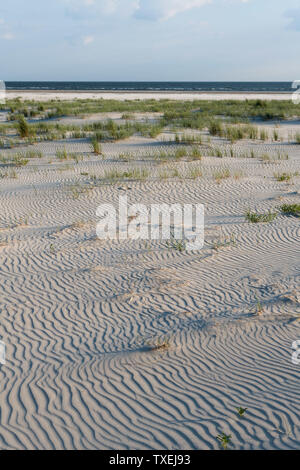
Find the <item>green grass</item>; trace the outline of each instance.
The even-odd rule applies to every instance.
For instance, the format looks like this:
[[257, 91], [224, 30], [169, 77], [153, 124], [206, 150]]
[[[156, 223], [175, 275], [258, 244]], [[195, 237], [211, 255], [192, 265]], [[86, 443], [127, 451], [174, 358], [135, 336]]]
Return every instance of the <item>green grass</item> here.
[[230, 171], [227, 167], [226, 169], [214, 172], [213, 175], [214, 178], [217, 183], [219, 183], [221, 180], [226, 179], [230, 177]]
[[246, 220], [251, 223], [266, 223], [271, 222], [276, 218], [278, 214], [277, 213], [273, 213], [270, 211], [264, 214], [265, 213], [260, 213], [252, 212], [249, 210], [248, 210], [245, 215]]
[[290, 173], [285, 173], [286, 172], [282, 173], [278, 173], [274, 174], [274, 176], [278, 182], [288, 181], [291, 180], [292, 176]]
[[29, 160], [28, 158], [24, 158], [24, 155], [22, 153], [18, 153], [13, 156], [12, 160], [15, 166], [18, 167], [26, 166], [28, 164]]
[[128, 169], [127, 171], [123, 171], [123, 172], [116, 170], [106, 171], [104, 176], [106, 180], [113, 181], [111, 182], [125, 179], [134, 180], [143, 180], [149, 177], [149, 171], [145, 169]]
[[222, 448], [225, 450], [229, 447], [228, 446], [231, 442], [232, 437], [231, 435], [227, 435], [223, 432], [224, 433], [219, 434], [216, 438], [219, 442]]
[[197, 100], [189, 101], [174, 101], [166, 99], [158, 100], [151, 99], [143, 100], [128, 100], [124, 101], [112, 100], [101, 100], [85, 99], [70, 101], [59, 101], [38, 102], [27, 100], [25, 101], [15, 100], [6, 100], [6, 103], [0, 106], [0, 109], [8, 109], [13, 118], [21, 114], [27, 117], [35, 115], [42, 118], [68, 116], [82, 116], [97, 113], [118, 112], [122, 113], [147, 112], [158, 112], [163, 114], [163, 121], [169, 124], [178, 123], [178, 122], [185, 123], [183, 127], [196, 128], [202, 128], [207, 126], [207, 122], [212, 118], [214, 119], [218, 116], [224, 116], [236, 122], [242, 122], [252, 118], [260, 118], [264, 120], [277, 119], [277, 120], [297, 116], [299, 116], [300, 106], [295, 104], [290, 100], [284, 100], [280, 101], [274, 100], [267, 101], [259, 100], [246, 100], [243, 102], [236, 100], [221, 100], [217, 102]]
[[198, 168], [194, 168], [189, 171], [188, 177], [192, 179], [196, 179], [203, 176], [202, 170]]
[[101, 146], [98, 141], [97, 139], [92, 139], [91, 143], [92, 145], [93, 153], [97, 155], [100, 155], [102, 153]]
[[211, 136], [222, 136], [223, 134], [223, 130], [222, 123], [218, 120], [213, 120], [209, 123], [208, 128], [208, 130]]
[[24, 117], [24, 115], [20, 115], [17, 122], [17, 129], [19, 133], [21, 138], [28, 137], [30, 133], [30, 129], [28, 124]]
[[280, 207], [281, 212], [286, 215], [291, 215], [296, 217], [300, 217], [300, 204], [285, 204]]
[[187, 156], [188, 154], [187, 150], [184, 148], [176, 150], [175, 155], [175, 159], [178, 160], [182, 158]]
[[61, 150], [57, 149], [56, 152], [56, 157], [60, 160], [67, 160], [68, 158], [68, 154], [66, 149], [65, 146], [63, 150]]
[[193, 147], [191, 152], [191, 156], [193, 160], [201, 160], [202, 158], [202, 154], [199, 148], [197, 147]]
[[173, 238], [171, 238], [171, 240], [167, 242], [167, 244], [168, 248], [173, 249], [177, 251], [182, 252], [186, 249], [186, 244], [184, 240], [177, 240]]
[[239, 416], [242, 417], [244, 416], [247, 410], [247, 408], [237, 407], [236, 409]]

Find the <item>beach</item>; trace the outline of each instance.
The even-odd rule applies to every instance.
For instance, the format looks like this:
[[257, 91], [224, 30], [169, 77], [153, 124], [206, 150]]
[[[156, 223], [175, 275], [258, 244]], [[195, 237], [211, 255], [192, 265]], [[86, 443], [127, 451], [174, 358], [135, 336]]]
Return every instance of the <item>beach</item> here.
[[20, 90], [6, 90], [7, 99], [14, 99], [18, 98], [25, 100], [48, 101], [49, 99], [64, 100], [87, 99], [95, 100], [93, 99], [121, 100], [140, 100], [153, 99], [158, 100], [162, 99], [175, 100], [244, 100], [248, 99], [275, 100], [292, 100], [292, 93], [259, 93], [255, 92], [241, 93], [237, 92], [233, 93], [215, 92], [216, 93], [196, 92], [169, 92], [165, 91], [157, 92], [146, 91], [142, 92], [138, 91], [134, 92], [114, 91], [92, 91], [88, 92], [84, 91], [66, 91], [50, 90], [46, 91]]
[[[52, 127], [45, 139], [42, 126], [34, 142], [22, 140], [3, 112], [1, 124], [5, 148], [1, 150], [0, 299], [2, 341], [6, 343], [6, 364], [0, 366], [1, 419], [0, 449], [206, 449], [220, 449], [219, 435], [230, 436], [229, 448], [234, 450], [281, 449], [298, 449], [300, 438], [299, 366], [292, 362], [292, 343], [300, 339], [299, 253], [300, 218], [283, 211], [282, 206], [300, 204], [300, 147], [294, 140], [300, 127], [297, 119], [256, 122], [257, 136], [230, 142], [225, 136], [211, 135], [207, 126], [200, 130], [165, 127], [152, 137], [136, 132], [126, 138], [108, 140], [104, 130], [99, 151], [88, 135], [79, 135], [67, 129], [108, 121], [107, 130], [127, 124], [155, 125], [163, 113], [142, 111], [125, 117], [123, 111], [51, 118]], [[118, 204], [120, 195], [127, 196], [129, 204], [203, 204], [205, 208], [205, 242], [202, 250], [184, 251], [179, 243], [162, 240], [104, 240], [97, 237], [97, 209], [100, 204]], [[37, 100], [87, 98], [145, 99], [145, 94], [96, 93], [8, 92], [8, 97]], [[147, 98], [172, 98], [183, 95], [148, 93]], [[202, 99], [232, 99], [232, 95], [201, 95]], [[271, 99], [271, 95], [247, 95], [235, 99]], [[37, 117], [29, 121], [31, 125], [47, 124], [49, 120]], [[56, 124], [62, 128], [63, 137], [51, 136]], [[199, 99], [199, 94], [186, 94], [185, 100]]]

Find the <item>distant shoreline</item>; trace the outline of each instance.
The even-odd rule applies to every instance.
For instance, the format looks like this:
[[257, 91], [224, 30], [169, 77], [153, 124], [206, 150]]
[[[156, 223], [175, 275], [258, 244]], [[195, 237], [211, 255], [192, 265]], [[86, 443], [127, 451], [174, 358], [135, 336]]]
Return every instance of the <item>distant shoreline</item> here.
[[125, 100], [148, 99], [193, 100], [197, 99], [202, 100], [222, 100], [233, 99], [238, 100], [253, 99], [276, 100], [284, 100], [291, 99], [292, 92], [245, 92], [233, 91], [229, 92], [213, 91], [206, 92], [204, 91], [150, 91], [148, 90], [144, 91], [102, 90], [97, 91], [93, 90], [31, 90], [6, 90], [6, 95], [8, 99], [14, 99], [18, 97], [25, 99], [40, 101], [46, 101], [50, 99], [66, 100], [75, 99], [108, 99]]

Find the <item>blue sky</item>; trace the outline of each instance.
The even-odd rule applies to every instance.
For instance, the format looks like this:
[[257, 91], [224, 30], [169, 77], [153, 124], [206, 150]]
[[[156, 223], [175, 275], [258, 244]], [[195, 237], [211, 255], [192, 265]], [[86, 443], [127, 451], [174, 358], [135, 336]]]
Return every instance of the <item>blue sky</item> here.
[[0, 44], [1, 52], [0, 79], [7, 80], [164, 80], [193, 80], [197, 81], [216, 80], [300, 80], [300, 0], [50, 0], [11, 0], [0, 7]]

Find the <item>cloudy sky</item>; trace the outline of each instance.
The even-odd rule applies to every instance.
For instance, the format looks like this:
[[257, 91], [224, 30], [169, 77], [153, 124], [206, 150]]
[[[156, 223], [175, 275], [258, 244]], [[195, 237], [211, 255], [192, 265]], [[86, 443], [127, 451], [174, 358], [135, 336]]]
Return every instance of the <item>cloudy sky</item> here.
[[300, 79], [300, 0], [42, 0], [11, 0], [0, 4], [0, 46], [1, 50], [0, 79], [7, 80], [149, 80], [193, 80], [197, 81], [216, 80], [291, 80]]

